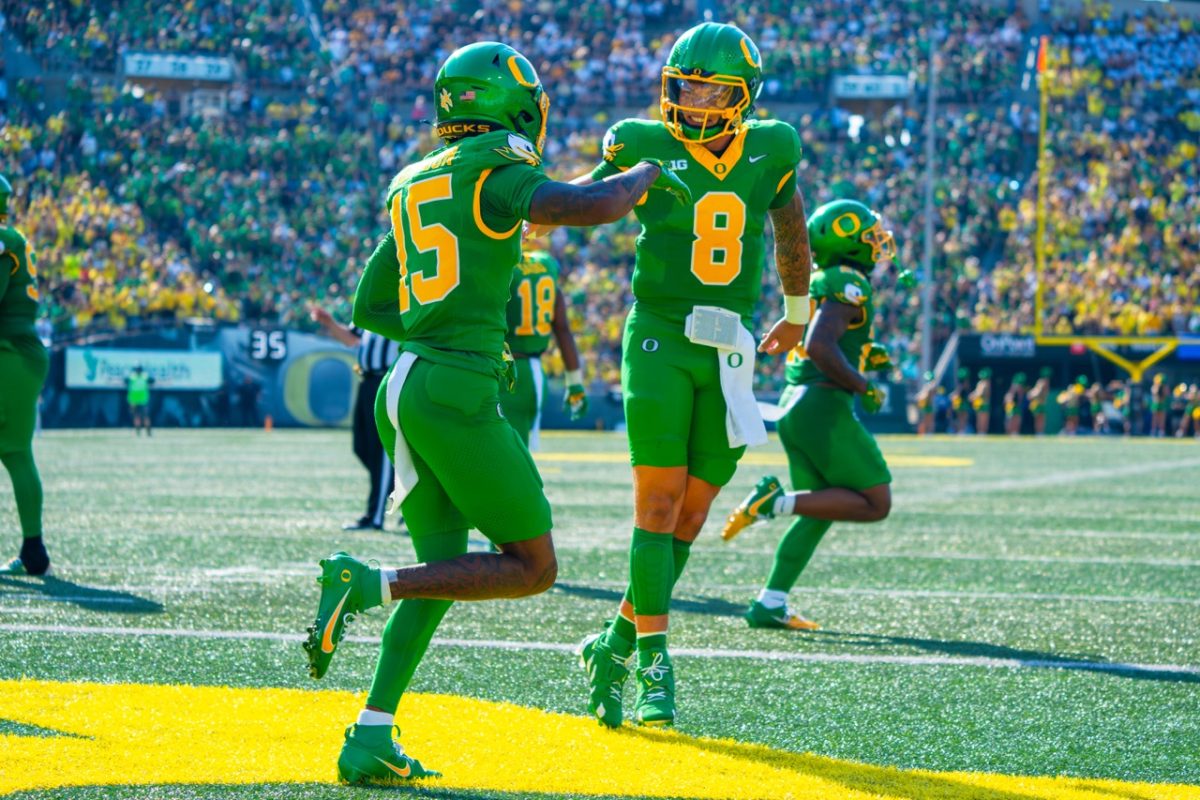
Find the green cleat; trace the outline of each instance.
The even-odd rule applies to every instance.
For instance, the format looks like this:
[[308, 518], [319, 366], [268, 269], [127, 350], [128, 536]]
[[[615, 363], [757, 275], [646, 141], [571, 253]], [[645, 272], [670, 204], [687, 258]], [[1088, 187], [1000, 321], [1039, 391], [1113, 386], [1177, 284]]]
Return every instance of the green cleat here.
[[53, 570], [48, 566], [43, 572], [37, 573], [30, 572], [20, 557], [15, 557], [0, 566], [0, 575], [7, 576], [35, 576], [40, 577], [50, 575]]
[[728, 541], [732, 539], [746, 527], [761, 519], [772, 519], [774, 515], [774, 502], [783, 492], [780, 482], [775, 476], [764, 476], [751, 492], [735, 510], [728, 517], [722, 533], [723, 540]]
[[821, 628], [819, 624], [800, 615], [791, 613], [786, 606], [775, 608], [768, 608], [756, 600], [752, 602], [744, 617], [751, 628], [783, 629], [792, 630], [817, 630]]
[[338, 552], [319, 562], [323, 573], [316, 581], [322, 586], [317, 617], [313, 625], [306, 629], [308, 636], [303, 645], [308, 659], [310, 675], [315, 679], [320, 679], [326, 674], [336, 648], [345, 636], [347, 624], [358, 614], [379, 603], [379, 571], [343, 552]]
[[588, 710], [601, 724], [611, 728], [618, 728], [623, 723], [623, 685], [629, 673], [628, 664], [629, 656], [619, 656], [613, 649], [608, 638], [613, 637], [619, 638], [609, 630], [601, 633], [592, 634], [585, 638], [576, 649], [580, 665], [586, 671], [589, 688]]
[[674, 724], [675, 714], [675, 686], [670, 657], [665, 648], [652, 648], [638, 651], [637, 682], [637, 697], [634, 712], [634, 719], [638, 724], [648, 726], [666, 726]]
[[398, 726], [377, 731], [373, 728], [383, 729], [387, 726], [361, 726], [354, 724], [346, 729], [344, 744], [338, 759], [338, 780], [350, 784], [376, 784], [389, 785], [402, 784], [424, 778], [441, 777], [441, 773], [426, 769], [416, 760], [407, 755], [400, 743], [392, 739], [392, 730], [399, 738], [400, 732]]

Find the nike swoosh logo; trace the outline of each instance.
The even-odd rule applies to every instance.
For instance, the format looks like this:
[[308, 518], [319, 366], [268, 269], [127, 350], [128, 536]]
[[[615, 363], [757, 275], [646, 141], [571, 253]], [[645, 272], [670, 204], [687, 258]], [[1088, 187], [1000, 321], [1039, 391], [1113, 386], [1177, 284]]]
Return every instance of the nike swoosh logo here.
[[375, 757], [379, 762], [400, 777], [405, 778], [409, 778], [411, 775], [411, 766], [407, 762], [403, 769], [398, 768], [392, 764], [385, 760]]
[[752, 156], [748, 158], [749, 163], [753, 164], [762, 159], [766, 157], [766, 154], [761, 154], [756, 156]]
[[768, 495], [753, 503], [749, 508], [747, 513], [751, 516], [755, 516], [758, 514], [759, 510], [769, 499], [771, 500], [775, 499]]
[[322, 652], [328, 654], [333, 652], [335, 645], [331, 638], [342, 608], [348, 596], [350, 589], [348, 588], [336, 607], [327, 624], [323, 633], [321, 646]]

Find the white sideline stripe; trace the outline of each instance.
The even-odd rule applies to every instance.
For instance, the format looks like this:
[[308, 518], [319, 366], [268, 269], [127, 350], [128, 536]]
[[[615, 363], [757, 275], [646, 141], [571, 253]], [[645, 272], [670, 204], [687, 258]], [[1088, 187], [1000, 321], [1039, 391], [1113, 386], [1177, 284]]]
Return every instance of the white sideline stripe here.
[[[672, 654], [692, 657], [718, 659], [741, 659], [792, 662], [826, 663], [881, 664], [909, 666], [973, 666], [991, 669], [1042, 668], [1074, 669], [1101, 672], [1162, 672], [1185, 675], [1200, 675], [1200, 667], [1183, 665], [976, 657], [839, 654], [705, 648], [673, 648]], [[283, 642], [303, 642], [304, 635], [273, 632], [204, 630], [200, 629], [174, 629], [2, 624], [0, 631], [19, 633], [44, 633], [84, 635], [178, 637], [215, 640], [261, 640]], [[573, 652], [576, 645], [567, 643], [529, 642], [497, 640], [435, 639], [433, 645], [486, 650]], [[347, 636], [344, 641], [368, 644], [379, 644], [379, 637]]]

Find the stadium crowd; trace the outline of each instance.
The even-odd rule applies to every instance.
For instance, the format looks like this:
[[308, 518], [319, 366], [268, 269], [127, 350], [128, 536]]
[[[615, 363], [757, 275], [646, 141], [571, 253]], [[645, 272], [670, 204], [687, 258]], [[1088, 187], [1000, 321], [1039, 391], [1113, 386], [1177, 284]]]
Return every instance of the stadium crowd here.
[[[1150, 335], [1200, 333], [1200, 128], [1200, 31], [1191, 19], [1147, 14], [1111, 18], [1099, 8], [1092, 16], [1061, 18], [1055, 26], [1045, 79], [1049, 90], [1046, 272], [1043, 281], [1044, 333]], [[1011, 229], [1002, 261], [980, 285], [970, 325], [977, 330], [1028, 331], [1035, 327], [1035, 250], [1037, 177], [1027, 183], [1015, 216], [1005, 223]]]
[[[618, 109], [642, 114], [658, 91], [658, 70], [682, 22], [678, 2], [626, 2], [616, 20], [596, 15], [594, 4], [479, 2], [447, 9], [435, 2], [314, 4], [322, 46], [289, 3], [264, 0], [244, 6], [197, 0], [187, 20], [169, 20], [155, 3], [142, 15], [115, 12], [115, 4], [0, 2], [10, 30], [49, 63], [108, 71], [123, 48], [234, 54], [245, 70], [224, 117], [184, 117], [153, 92], [73, 78], [66, 109], [47, 117], [31, 102], [9, 104], [0, 148], [6, 173], [18, 179], [42, 263], [52, 321], [60, 332], [154, 316], [208, 316], [307, 325], [304, 303], [320, 284], [334, 313], [346, 319], [357, 276], [384, 223], [379, 200], [387, 176], [432, 144], [425, 93], [443, 53], [481, 34], [511, 39], [534, 57], [554, 101], [547, 161], [556, 177], [580, 175], [598, 161], [598, 141]], [[735, 20], [757, 36], [767, 59], [763, 106], [796, 124], [806, 142], [800, 182], [809, 208], [838, 197], [857, 196], [880, 210], [900, 242], [899, 267], [920, 264], [924, 165], [921, 111], [903, 106], [860, 123], [851, 138], [847, 113], [829, 105], [825, 93], [830, 75], [851, 71], [902, 72], [921, 80], [929, 13], [943, 21], [939, 146], [935, 337], [942, 342], [954, 329], [1027, 330], [1033, 325], [1034, 179], [1029, 175], [1036, 123], [1029, 110], [997, 101], [1018, 82], [1025, 20], [995, 4], [906, 3], [868, 6], [848, 22], [839, 0], [822, 0], [799, 7], [771, 0], [739, 6]], [[1195, 133], [1200, 127], [1197, 31], [1166, 13], [1112, 19], [1100, 8], [1055, 22], [1054, 176], [1051, 198], [1051, 281], [1045, 297], [1051, 328], [1058, 332], [1149, 331], [1200, 325]], [[615, 383], [636, 225], [629, 220], [590, 231], [555, 232], [548, 245], [566, 267], [565, 290], [591, 378]], [[882, 299], [877, 331], [905, 377], [916, 380], [918, 297], [896, 287], [894, 274], [878, 276]], [[768, 269], [763, 317], [777, 313], [776, 280]], [[1149, 47], [1164, 54], [1131, 67], [1128, 52]], [[779, 379], [778, 364], [763, 360], [764, 382]], [[1148, 187], [1169, 186], [1167, 198], [1151, 198]]]

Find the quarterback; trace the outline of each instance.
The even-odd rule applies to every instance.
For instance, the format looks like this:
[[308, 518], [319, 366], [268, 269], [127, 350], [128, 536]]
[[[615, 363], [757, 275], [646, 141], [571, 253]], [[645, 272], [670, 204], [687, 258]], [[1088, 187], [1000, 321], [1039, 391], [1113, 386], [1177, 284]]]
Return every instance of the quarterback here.
[[574, 182], [585, 185], [611, 179], [648, 157], [667, 163], [688, 186], [695, 201], [682, 206], [655, 192], [641, 199], [634, 210], [641, 227], [632, 279], [635, 302], [627, 317], [622, 346], [622, 387], [633, 475], [635, 509], [630, 554], [630, 582], [615, 619], [603, 630], [585, 638], [578, 650], [589, 686], [588, 710], [604, 725], [619, 726], [624, 716], [623, 689], [636, 650], [636, 698], [632, 716], [641, 725], [668, 725], [675, 720], [675, 681], [667, 644], [669, 600], [715, 497], [732, 476], [746, 445], [764, 443], [767, 435], [751, 393], [756, 341], [749, 329], [765, 260], [764, 229], [769, 216], [775, 234], [775, 260], [785, 295], [785, 314], [757, 344], [760, 352], [785, 354], [801, 340], [811, 310], [808, 295], [810, 260], [803, 202], [795, 182], [801, 142], [788, 123], [750, 119], [762, 81], [761, 56], [752, 39], [734, 25], [705, 23], [686, 31], [676, 42], [662, 71], [661, 121], [629, 119], [616, 123], [603, 138], [603, 162]]

